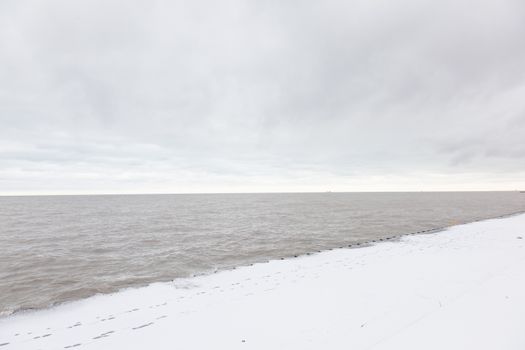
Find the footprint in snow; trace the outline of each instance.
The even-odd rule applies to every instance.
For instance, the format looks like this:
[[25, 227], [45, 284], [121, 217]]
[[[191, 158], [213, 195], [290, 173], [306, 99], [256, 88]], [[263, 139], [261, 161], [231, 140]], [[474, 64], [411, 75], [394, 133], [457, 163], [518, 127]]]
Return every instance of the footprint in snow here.
[[44, 338], [48, 337], [52, 335], [51, 333], [49, 333], [39, 336], [32, 337], [34, 338], [32, 339], [37, 339]]
[[95, 340], [103, 338], [110, 336], [110, 334], [114, 333], [114, 331], [109, 331], [104, 333], [103, 333], [93, 338]]
[[147, 327], [153, 324], [154, 324], [154, 322], [150, 322], [136, 327], [131, 328], [134, 330], [135, 330]]

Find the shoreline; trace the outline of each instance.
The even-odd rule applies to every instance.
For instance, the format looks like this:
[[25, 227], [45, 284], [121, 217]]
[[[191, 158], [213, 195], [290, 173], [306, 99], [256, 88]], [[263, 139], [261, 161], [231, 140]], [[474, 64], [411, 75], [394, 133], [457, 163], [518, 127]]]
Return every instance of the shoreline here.
[[142, 289], [160, 283], [173, 283], [179, 280], [183, 280], [216, 274], [221, 272], [230, 271], [241, 268], [253, 266], [259, 264], [264, 264], [273, 261], [293, 259], [306, 256], [310, 256], [339, 249], [350, 249], [361, 248], [388, 241], [396, 240], [408, 236], [440, 232], [456, 226], [468, 225], [468, 224], [490, 220], [506, 218], [515, 216], [525, 214], [524, 210], [511, 213], [457, 223], [453, 225], [427, 229], [414, 232], [404, 233], [367, 240], [356, 241], [350, 244], [303, 253], [299, 253], [294, 255], [289, 255], [277, 258], [264, 259], [245, 264], [227, 267], [215, 268], [215, 269], [192, 274], [191, 276], [177, 277], [173, 279], [156, 281], [141, 285], [125, 287], [112, 292], [94, 294], [83, 298], [68, 300], [51, 304], [41, 308], [28, 308], [20, 309], [9, 312], [0, 312], [0, 321], [12, 317], [22, 314], [38, 312], [51, 309], [99, 296], [110, 295], [117, 294], [132, 289]]
[[[211, 274], [152, 284], [146, 287], [128, 289], [113, 294], [99, 295], [37, 311], [22, 312], [0, 319], [0, 348], [5, 349], [46, 349], [81, 348], [102, 349], [155, 347], [200, 349], [205, 347], [265, 349], [272, 348], [316, 348], [320, 347], [370, 349], [415, 348], [475, 348], [523, 348], [525, 341], [519, 326], [525, 319], [525, 266], [523, 257], [525, 217], [524, 213], [514, 213], [501, 218], [492, 218], [447, 228], [407, 234], [377, 241], [382, 244], [362, 244], [360, 249], [334, 249], [312, 254], [240, 267]], [[460, 326], [464, 333], [458, 334], [453, 325]]]

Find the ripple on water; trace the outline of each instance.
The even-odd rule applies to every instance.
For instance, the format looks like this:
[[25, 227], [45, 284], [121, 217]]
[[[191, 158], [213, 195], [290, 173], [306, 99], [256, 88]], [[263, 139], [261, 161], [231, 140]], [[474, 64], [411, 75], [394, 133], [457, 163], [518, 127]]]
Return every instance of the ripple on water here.
[[525, 195], [515, 192], [450, 193], [347, 193], [269, 194], [177, 195], [79, 196], [0, 197], [0, 316], [6, 316], [16, 310], [43, 307], [100, 293], [114, 292], [120, 289], [226, 268], [348, 245], [352, 243], [384, 238], [403, 233], [422, 231], [525, 210]]

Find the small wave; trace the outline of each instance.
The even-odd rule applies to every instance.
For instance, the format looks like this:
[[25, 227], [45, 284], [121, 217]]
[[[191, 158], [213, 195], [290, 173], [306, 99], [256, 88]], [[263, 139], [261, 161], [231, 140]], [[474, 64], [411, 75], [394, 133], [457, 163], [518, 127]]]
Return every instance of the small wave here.
[[9, 316], [15, 313], [17, 311], [15, 310], [0, 310], [0, 318]]

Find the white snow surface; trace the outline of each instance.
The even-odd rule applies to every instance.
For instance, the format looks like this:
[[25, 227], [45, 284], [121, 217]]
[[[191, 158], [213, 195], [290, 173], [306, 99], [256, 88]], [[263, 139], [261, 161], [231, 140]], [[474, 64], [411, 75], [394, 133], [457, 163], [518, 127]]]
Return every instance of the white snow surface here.
[[357, 248], [338, 249], [301, 257], [262, 263], [209, 275], [177, 280], [90, 298], [39, 311], [21, 313], [0, 320], [0, 350], [17, 349], [311, 349], [525, 349], [525, 214], [452, 227], [440, 232], [405, 236]]

